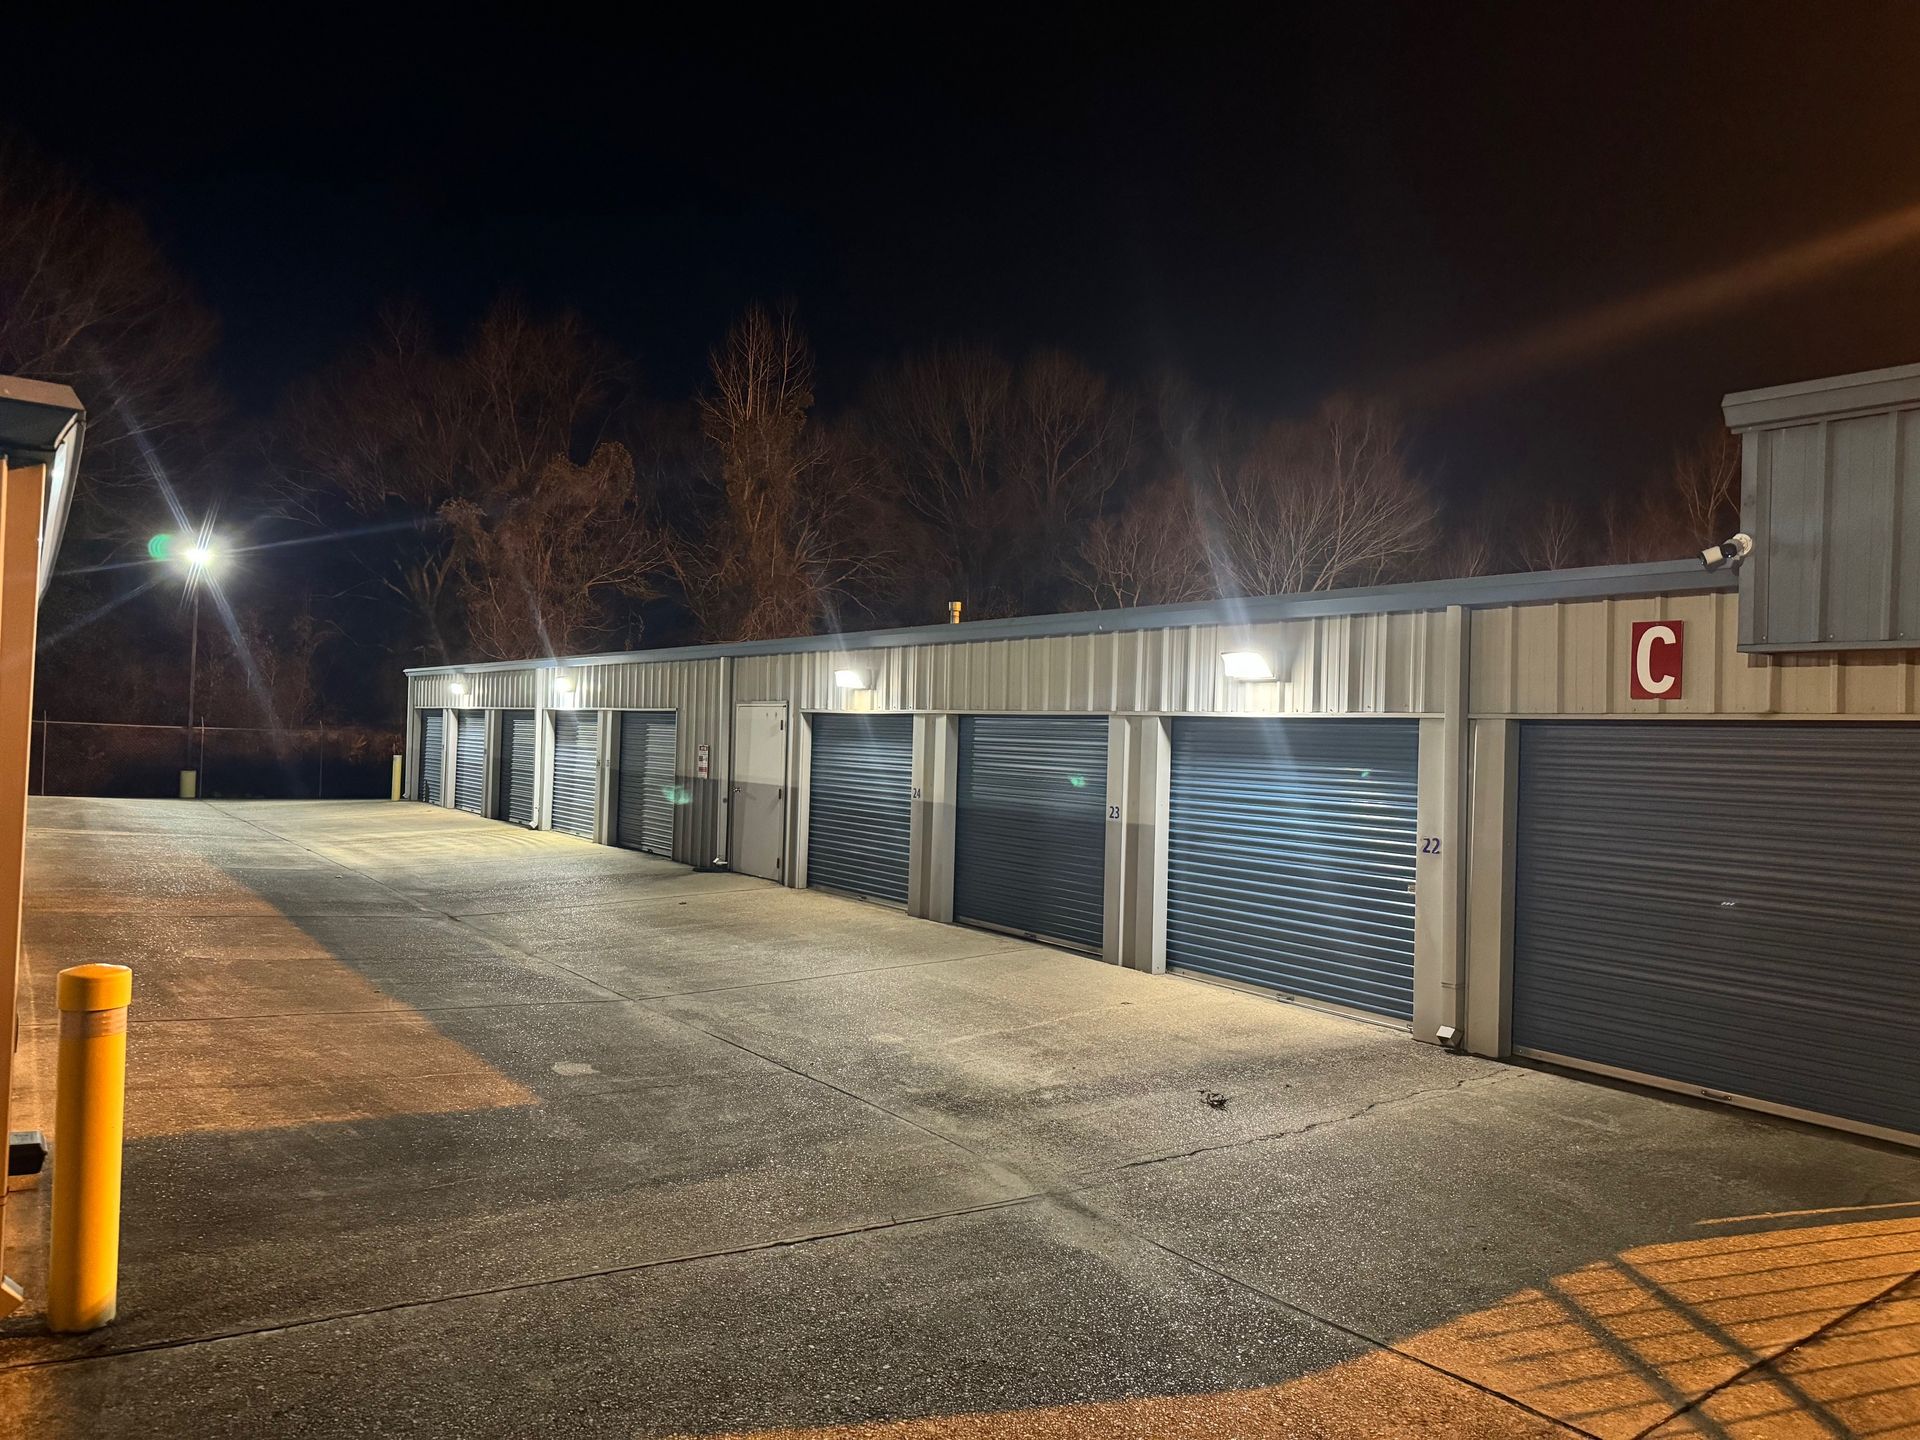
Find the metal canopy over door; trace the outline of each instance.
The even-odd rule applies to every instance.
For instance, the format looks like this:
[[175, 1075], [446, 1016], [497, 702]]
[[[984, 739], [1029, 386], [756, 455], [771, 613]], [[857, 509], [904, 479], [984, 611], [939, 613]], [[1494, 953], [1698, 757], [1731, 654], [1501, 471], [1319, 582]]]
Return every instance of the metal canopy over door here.
[[597, 748], [599, 728], [597, 711], [561, 711], [554, 714], [554, 748], [552, 762], [551, 828], [556, 831], [589, 839], [595, 838], [598, 780]]
[[811, 720], [811, 768], [808, 813], [807, 884], [901, 904], [907, 900], [911, 823], [913, 720], [910, 715], [819, 714]]
[[954, 898], [955, 919], [1096, 951], [1103, 943], [1104, 887], [1108, 721], [1106, 717], [963, 716], [961, 720]]
[[672, 857], [676, 786], [676, 715], [672, 712], [625, 712], [620, 719], [616, 829], [617, 845], [667, 857]]
[[497, 788], [500, 818], [519, 825], [530, 826], [534, 825], [536, 750], [535, 714], [530, 710], [511, 710], [502, 712], [500, 742], [501, 751]]
[[478, 815], [483, 812], [485, 788], [485, 742], [486, 716], [483, 711], [460, 711], [455, 714], [456, 733], [454, 797], [455, 808]]
[[1400, 1019], [1412, 1019], [1418, 751], [1417, 722], [1176, 719], [1172, 728], [1168, 846], [1166, 952], [1170, 965]]
[[1521, 727], [1511, 1041], [1523, 1053], [1571, 1060], [1911, 1136], [1920, 1125], [1920, 726], [1542, 721]]
[[421, 710], [421, 750], [419, 798], [426, 803], [438, 805], [444, 803], [444, 711], [437, 709]]

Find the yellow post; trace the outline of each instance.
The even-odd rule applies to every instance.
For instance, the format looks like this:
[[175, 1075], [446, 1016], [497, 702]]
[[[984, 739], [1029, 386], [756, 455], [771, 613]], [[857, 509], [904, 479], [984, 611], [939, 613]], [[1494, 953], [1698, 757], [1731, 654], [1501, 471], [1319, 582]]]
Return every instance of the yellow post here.
[[188, 769], [182, 769], [179, 773], [179, 794], [181, 799], [189, 800], [197, 798], [197, 785], [198, 775], [196, 770]]
[[401, 754], [395, 754], [392, 758], [390, 800], [398, 802], [402, 797], [403, 760]]
[[125, 966], [95, 963], [66, 968], [57, 977], [57, 1002], [60, 1013], [48, 1291], [48, 1322], [54, 1332], [85, 1332], [110, 1322], [116, 1314], [124, 1117], [127, 1016], [131, 993], [131, 971]]

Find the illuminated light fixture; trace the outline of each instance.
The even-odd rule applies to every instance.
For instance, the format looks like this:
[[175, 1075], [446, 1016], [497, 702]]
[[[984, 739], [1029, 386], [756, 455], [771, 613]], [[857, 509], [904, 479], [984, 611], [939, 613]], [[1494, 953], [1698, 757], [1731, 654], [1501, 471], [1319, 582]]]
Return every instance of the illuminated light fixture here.
[[871, 688], [871, 678], [867, 671], [847, 668], [834, 670], [834, 683], [837, 688], [845, 690], [865, 690]]
[[182, 551], [181, 559], [191, 567], [204, 568], [213, 564], [218, 557], [218, 553], [211, 545], [193, 545]]
[[1224, 672], [1228, 678], [1243, 681], [1272, 681], [1275, 677], [1271, 664], [1265, 655], [1252, 651], [1223, 652], [1221, 659]]
[[459, 696], [466, 694], [466, 685], [457, 679], [450, 683], [449, 690], [452, 695]]
[[575, 682], [569, 677], [563, 674], [556, 674], [552, 684], [556, 694], [567, 695], [572, 694], [575, 688]]

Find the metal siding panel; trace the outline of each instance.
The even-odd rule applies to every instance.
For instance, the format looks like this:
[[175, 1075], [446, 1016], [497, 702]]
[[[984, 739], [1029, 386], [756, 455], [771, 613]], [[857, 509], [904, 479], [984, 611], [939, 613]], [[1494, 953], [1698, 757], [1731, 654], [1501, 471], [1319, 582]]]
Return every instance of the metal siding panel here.
[[455, 808], [477, 815], [483, 812], [485, 785], [485, 735], [486, 717], [484, 711], [462, 710], [455, 714], [456, 732], [454, 799]]
[[1898, 442], [1893, 525], [1895, 539], [1892, 608], [1896, 641], [1912, 643], [1920, 639], [1920, 411], [1908, 410], [1898, 415]]
[[956, 829], [955, 918], [1098, 951], [1103, 941], [1108, 723], [1105, 717], [968, 716], [962, 716]]
[[499, 786], [501, 819], [530, 828], [534, 824], [535, 786], [536, 717], [532, 710], [509, 710], [501, 716], [501, 755], [499, 759]]
[[1522, 729], [1515, 916], [1513, 1044], [1522, 1047], [1898, 1130], [1920, 1133], [1920, 956], [1920, 727], [1798, 724], [1616, 724], [1531, 724]]
[[1774, 645], [1818, 640], [1818, 549], [1821, 539], [1822, 425], [1798, 425], [1771, 434], [1767, 531], [1756, 537], [1760, 544], [1754, 559], [1763, 561], [1766, 571], [1766, 609], [1762, 619], [1762, 639]]
[[911, 715], [817, 715], [812, 716], [807, 866], [808, 886], [824, 887], [906, 904], [909, 877], [913, 740], [913, 723]]
[[1173, 723], [1169, 812], [1166, 953], [1170, 964], [1403, 1019], [1412, 1018], [1418, 757], [1418, 722], [1182, 719]]
[[686, 792], [677, 779], [677, 725], [674, 713], [633, 711], [620, 715], [615, 844], [669, 858], [674, 852], [675, 810], [686, 800]]
[[421, 712], [421, 762], [420, 789], [421, 799], [426, 803], [438, 805], [444, 803], [444, 712], [438, 709], [428, 709]]
[[597, 764], [598, 716], [596, 712], [563, 711], [554, 713], [555, 741], [553, 755], [551, 822], [553, 830], [587, 839], [594, 839], [597, 802]]
[[1884, 601], [1890, 592], [1894, 535], [1889, 523], [1895, 481], [1893, 449], [1897, 417], [1890, 413], [1834, 420], [1829, 427], [1830, 478], [1822, 543], [1829, 558], [1824, 578], [1825, 622], [1823, 638], [1857, 641], [1891, 640]]

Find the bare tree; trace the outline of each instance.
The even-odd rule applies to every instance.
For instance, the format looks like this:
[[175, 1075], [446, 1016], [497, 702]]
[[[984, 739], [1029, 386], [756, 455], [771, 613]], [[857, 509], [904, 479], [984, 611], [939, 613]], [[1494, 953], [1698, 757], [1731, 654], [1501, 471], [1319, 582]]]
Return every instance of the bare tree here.
[[1217, 597], [1218, 587], [1191, 487], [1182, 476], [1173, 476], [1144, 487], [1116, 514], [1101, 517], [1086, 528], [1073, 568], [1073, 576], [1095, 608], [1114, 608], [1198, 601]]
[[212, 428], [224, 408], [207, 369], [218, 326], [160, 254], [143, 224], [131, 210], [93, 194], [22, 141], [0, 138], [0, 371], [72, 385], [89, 410], [85, 474], [72, 534], [145, 539], [145, 526], [168, 517], [167, 488], [193, 502]]
[[976, 616], [1049, 609], [1066, 597], [1068, 576], [1061, 562], [1077, 550], [1083, 527], [1092, 522], [1133, 459], [1135, 421], [1132, 400], [1083, 364], [1059, 351], [1041, 350], [1016, 367], [987, 348], [944, 348], [911, 357], [877, 378], [867, 396], [863, 418], [878, 464], [907, 508], [920, 519], [924, 569]]
[[[344, 528], [349, 521], [385, 521], [352, 549], [413, 612], [434, 654], [454, 659], [464, 650], [465, 613], [452, 602], [456, 570], [462, 596], [491, 596], [473, 613], [483, 617], [525, 581], [507, 573], [484, 581], [475, 569], [487, 559], [508, 565], [518, 557], [511, 545], [480, 545], [475, 537], [524, 506], [550, 463], [592, 453], [620, 417], [629, 393], [625, 364], [573, 314], [537, 318], [511, 300], [492, 306], [457, 352], [440, 349], [424, 314], [411, 306], [389, 311], [372, 342], [297, 391], [283, 411], [279, 492], [285, 512], [321, 528]], [[454, 561], [456, 514], [469, 524], [462, 561]], [[498, 614], [481, 622], [496, 639], [516, 631]], [[526, 633], [537, 633], [540, 621], [529, 611]], [[578, 483], [562, 499], [578, 500]]]
[[1577, 508], [1565, 498], [1555, 498], [1544, 505], [1518, 532], [1516, 549], [1521, 566], [1528, 570], [1547, 570], [1569, 568], [1582, 562], [1584, 546], [1583, 537], [1588, 528]]
[[1429, 490], [1407, 459], [1404, 428], [1379, 404], [1329, 401], [1310, 420], [1275, 424], [1260, 434], [1235, 465], [1222, 466], [1210, 501], [1213, 511], [1212, 539], [1241, 593], [1280, 594], [1376, 583], [1407, 567], [1431, 548], [1435, 539], [1435, 509]]
[[666, 560], [708, 638], [754, 639], [810, 633], [824, 625], [837, 627], [843, 607], [860, 605], [863, 590], [882, 575], [888, 559], [877, 514], [877, 484], [863, 452], [812, 421], [814, 363], [811, 350], [790, 312], [755, 306], [746, 311], [711, 357], [712, 386], [700, 403], [703, 432], [711, 452], [717, 501], [699, 523], [669, 538]]
[[632, 459], [623, 446], [609, 442], [598, 447], [584, 466], [556, 455], [520, 488], [494, 496], [486, 507], [467, 497], [448, 501], [441, 513], [454, 537], [450, 560], [470, 639], [478, 653], [497, 659], [583, 652], [612, 633], [611, 597], [647, 598], [655, 594], [651, 580], [665, 562], [665, 548], [637, 486]]

